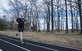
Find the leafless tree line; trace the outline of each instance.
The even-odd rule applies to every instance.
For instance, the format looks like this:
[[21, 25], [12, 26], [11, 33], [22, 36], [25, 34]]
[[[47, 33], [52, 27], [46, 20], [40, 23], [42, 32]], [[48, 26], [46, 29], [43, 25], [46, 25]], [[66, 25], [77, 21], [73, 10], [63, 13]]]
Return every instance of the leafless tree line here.
[[[71, 30], [72, 32], [77, 31], [78, 33], [79, 29], [81, 34], [82, 32], [82, 10], [81, 6], [82, 4], [82, 0], [9, 0], [9, 4], [10, 8], [9, 10], [3, 9], [7, 14], [6, 13], [6, 17], [9, 17], [13, 23], [12, 25], [14, 29], [15, 28], [15, 24], [14, 23], [16, 18], [20, 17], [24, 17], [27, 21], [28, 23], [26, 27], [28, 27], [29, 30], [31, 30], [31, 26], [37, 25], [36, 26], [36, 31], [40, 31], [42, 28], [41, 26], [43, 26], [43, 31], [44, 30], [48, 32], [53, 32], [57, 31], [60, 32], [62, 30], [66, 30], [66, 34], [67, 32], [68, 34], [69, 26], [68, 22], [70, 17], [71, 19], [70, 24], [72, 25], [71, 28], [72, 26]], [[41, 20], [44, 21], [42, 25]], [[80, 29], [79, 27], [80, 24]], [[80, 17], [80, 21], [79, 19]]]

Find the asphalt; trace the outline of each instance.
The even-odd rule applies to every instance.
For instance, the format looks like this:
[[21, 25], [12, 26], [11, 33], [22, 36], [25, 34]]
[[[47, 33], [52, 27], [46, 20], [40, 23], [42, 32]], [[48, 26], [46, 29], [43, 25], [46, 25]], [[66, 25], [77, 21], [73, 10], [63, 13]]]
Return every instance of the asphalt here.
[[0, 49], [2, 49], [2, 51], [25, 51], [23, 49], [19, 48], [16, 47], [9, 44], [2, 41], [0, 41]]
[[[0, 49], [2, 49], [4, 51], [29, 51], [27, 50], [34, 51], [82, 51], [80, 50], [74, 49], [63, 47], [56, 46], [42, 43], [38, 42], [30, 41], [32, 40], [24, 40], [24, 44], [21, 44], [20, 39], [13, 37], [6, 36], [4, 35], [0, 35]], [[5, 41], [5, 42], [4, 43], [4, 41]], [[7, 43], [6, 44], [6, 42], [7, 42]], [[9, 42], [9, 43], [8, 44], [8, 42]], [[13, 45], [12, 46], [12, 44], [13, 44]], [[14, 47], [14, 45], [15, 45], [15, 46]]]

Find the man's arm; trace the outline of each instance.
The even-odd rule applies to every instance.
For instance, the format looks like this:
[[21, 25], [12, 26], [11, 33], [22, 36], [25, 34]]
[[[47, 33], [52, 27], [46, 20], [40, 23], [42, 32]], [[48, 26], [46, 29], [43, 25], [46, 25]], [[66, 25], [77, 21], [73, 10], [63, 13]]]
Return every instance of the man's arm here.
[[24, 24], [26, 24], [26, 20], [24, 18]]
[[18, 19], [16, 19], [15, 22], [16, 24], [20, 24], [18, 22]]
[[26, 24], [26, 22], [23, 23]]

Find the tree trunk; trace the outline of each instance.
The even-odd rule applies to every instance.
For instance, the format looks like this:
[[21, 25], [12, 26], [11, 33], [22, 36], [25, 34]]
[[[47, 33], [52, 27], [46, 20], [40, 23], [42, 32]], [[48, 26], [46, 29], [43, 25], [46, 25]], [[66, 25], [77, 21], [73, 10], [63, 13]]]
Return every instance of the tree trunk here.
[[58, 21], [58, 32], [60, 32], [60, 19], [59, 8], [59, 0], [57, 2], [58, 7], [57, 5], [57, 9]]
[[52, 32], [54, 32], [54, 20], [53, 17], [54, 19], [53, 14], [53, 0], [51, 0], [51, 12], [52, 24]]
[[66, 33], [68, 33], [68, 22], [67, 11], [67, 0], [65, 0], [65, 4], [66, 14]]
[[81, 0], [78, 0], [79, 11], [80, 19], [80, 27], [81, 25], [80, 29], [81, 27], [80, 34], [82, 34], [82, 17], [81, 10], [82, 12], [81, 7], [81, 2], [80, 4]]
[[48, 5], [48, 9], [47, 20], [47, 32], [50, 32], [50, 0], [49, 0], [48, 4], [47, 7]]
[[[76, 14], [76, 29], [78, 33], [78, 16]], [[78, 14], [78, 13], [79, 12], [75, 13]]]
[[70, 2], [71, 13], [71, 17], [72, 27], [72, 32], [74, 32], [73, 20], [73, 16], [72, 7], [72, 3]]

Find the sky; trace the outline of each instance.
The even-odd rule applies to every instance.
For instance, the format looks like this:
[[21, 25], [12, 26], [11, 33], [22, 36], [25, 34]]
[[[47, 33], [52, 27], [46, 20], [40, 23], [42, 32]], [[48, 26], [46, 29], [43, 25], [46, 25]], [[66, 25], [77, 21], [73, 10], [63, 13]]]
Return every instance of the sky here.
[[8, 9], [8, 0], [0, 0], [0, 16], [4, 14], [2, 9], [4, 8]]

